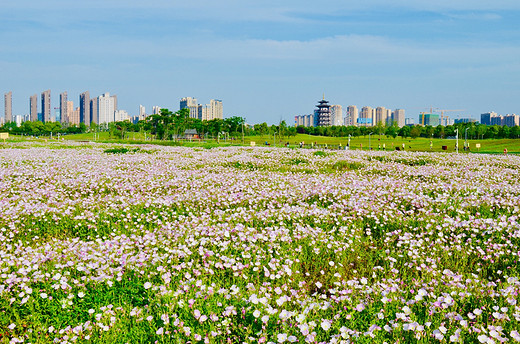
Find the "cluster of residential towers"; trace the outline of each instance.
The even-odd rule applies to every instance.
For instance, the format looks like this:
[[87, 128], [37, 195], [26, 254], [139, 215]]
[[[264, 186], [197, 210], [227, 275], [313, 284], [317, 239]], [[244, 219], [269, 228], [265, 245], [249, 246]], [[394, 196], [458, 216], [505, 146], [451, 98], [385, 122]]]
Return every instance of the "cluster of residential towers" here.
[[[6, 122], [15, 122], [19, 126], [23, 122], [27, 121], [60, 122], [67, 125], [78, 125], [83, 122], [87, 127], [92, 123], [104, 125], [113, 122], [129, 120], [135, 123], [147, 117], [146, 111], [144, 106], [140, 105], [138, 115], [134, 116], [130, 116], [127, 111], [118, 109], [118, 100], [116, 95], [110, 95], [110, 93], [105, 93], [97, 97], [90, 98], [90, 92], [86, 91], [80, 94], [78, 106], [75, 107], [73, 101], [69, 100], [67, 91], [60, 93], [59, 98], [59, 107], [52, 108], [51, 103], [51, 91], [47, 90], [42, 92], [39, 100], [37, 93], [29, 97], [29, 114], [13, 116], [12, 105], [12, 91], [5, 93], [4, 98], [5, 108], [4, 117], [0, 119], [0, 125]], [[205, 105], [197, 104], [197, 99], [190, 97], [180, 99], [180, 109], [187, 108], [190, 110], [190, 117], [194, 118], [198, 118], [202, 120], [223, 119], [223, 108], [221, 100], [212, 99], [209, 104]], [[159, 114], [161, 107], [157, 106], [153, 106], [152, 114]]]
[[387, 125], [391, 125], [396, 122], [399, 127], [405, 126], [405, 110], [401, 109], [397, 109], [393, 111], [384, 107], [373, 108], [368, 106], [363, 107], [360, 112], [356, 105], [351, 105], [346, 108], [345, 115], [343, 117], [343, 109], [341, 105], [329, 105], [329, 102], [323, 99], [318, 104], [313, 113], [308, 115], [295, 116], [295, 125], [307, 127], [316, 126], [348, 126], [371, 127], [381, 123]]

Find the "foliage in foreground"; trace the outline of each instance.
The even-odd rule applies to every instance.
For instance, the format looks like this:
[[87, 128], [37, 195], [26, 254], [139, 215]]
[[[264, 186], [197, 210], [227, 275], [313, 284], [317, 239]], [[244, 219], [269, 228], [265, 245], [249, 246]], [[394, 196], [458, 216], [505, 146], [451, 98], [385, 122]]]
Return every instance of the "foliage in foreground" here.
[[259, 148], [212, 148], [154, 147], [153, 154], [143, 148], [123, 152], [121, 146], [85, 147], [79, 145], [58, 150], [41, 147], [2, 150], [0, 177], [0, 256], [0, 342], [154, 342], [275, 342], [378, 343], [483, 342], [519, 341], [520, 309], [517, 302], [520, 289], [519, 238], [519, 157], [347, 151], [334, 152]]

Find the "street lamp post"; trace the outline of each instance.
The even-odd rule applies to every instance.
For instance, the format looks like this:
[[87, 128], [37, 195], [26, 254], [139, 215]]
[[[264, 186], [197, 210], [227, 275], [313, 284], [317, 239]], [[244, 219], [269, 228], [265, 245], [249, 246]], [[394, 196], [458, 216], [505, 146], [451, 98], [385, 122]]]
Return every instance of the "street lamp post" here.
[[374, 133], [372, 132], [370, 133], [369, 134], [369, 150], [371, 150], [371, 135]]
[[456, 134], [456, 151], [458, 154], [458, 129], [455, 130]]
[[276, 133], [278, 132], [274, 131], [273, 136], [273, 146], [276, 147]]
[[470, 146], [468, 146], [467, 137], [467, 130], [470, 128], [466, 128], [465, 131], [465, 150], [468, 150], [466, 149]]
[[350, 149], [350, 144], [351, 134], [349, 134], [348, 137], [348, 144], [347, 149]]

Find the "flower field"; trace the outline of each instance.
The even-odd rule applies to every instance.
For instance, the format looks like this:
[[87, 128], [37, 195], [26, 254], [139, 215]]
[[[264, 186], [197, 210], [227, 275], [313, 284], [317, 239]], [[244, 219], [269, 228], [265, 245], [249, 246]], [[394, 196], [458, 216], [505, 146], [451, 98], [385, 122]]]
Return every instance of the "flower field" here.
[[520, 218], [520, 157], [461, 154], [345, 151], [327, 152], [302, 149], [240, 148], [126, 147], [111, 145], [33, 145], [22, 143], [0, 150], [0, 343], [295, 343], [430, 343], [434, 342], [495, 343], [520, 341]]

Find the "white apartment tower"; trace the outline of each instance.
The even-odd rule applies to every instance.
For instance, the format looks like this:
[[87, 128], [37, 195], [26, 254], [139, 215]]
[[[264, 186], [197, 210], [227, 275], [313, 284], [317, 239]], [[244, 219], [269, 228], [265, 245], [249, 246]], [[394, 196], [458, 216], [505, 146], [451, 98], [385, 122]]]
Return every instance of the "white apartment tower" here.
[[334, 126], [339, 126], [343, 125], [343, 119], [342, 106], [340, 105], [332, 105], [330, 106], [331, 116], [331, 125]]
[[375, 113], [375, 120], [373, 124], [374, 125], [381, 123], [384, 125], [386, 125], [387, 121], [387, 109], [384, 107], [377, 107]]
[[180, 100], [180, 109], [185, 109], [185, 108], [189, 109], [189, 117], [192, 118], [198, 118], [199, 116], [199, 106], [197, 103], [197, 99], [195, 98], [189, 97], [185, 97]]
[[358, 122], [359, 126], [370, 127], [374, 125], [375, 119], [375, 113], [374, 109], [368, 106], [366, 106], [361, 109], [360, 117], [359, 115]]
[[393, 113], [393, 121], [395, 124], [396, 122], [398, 127], [402, 127], [405, 126], [405, 110], [403, 109], [395, 109]]
[[109, 123], [114, 122], [115, 118], [115, 112], [117, 109], [117, 100], [116, 96], [111, 96], [108, 92], [98, 97], [98, 104], [97, 108], [99, 124], [105, 124]]
[[349, 126], [357, 126], [358, 124], [359, 113], [358, 112], [357, 106], [353, 105], [351, 105], [347, 107], [347, 114], [345, 120], [345, 125]]

